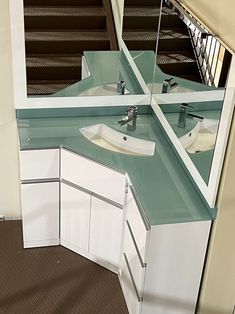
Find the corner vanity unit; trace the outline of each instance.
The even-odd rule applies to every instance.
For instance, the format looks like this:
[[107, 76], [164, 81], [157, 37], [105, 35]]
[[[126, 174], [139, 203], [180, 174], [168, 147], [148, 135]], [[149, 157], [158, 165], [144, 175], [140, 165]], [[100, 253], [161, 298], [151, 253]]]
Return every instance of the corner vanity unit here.
[[60, 244], [109, 269], [118, 274], [128, 309], [130, 314], [194, 313], [197, 301], [211, 223], [214, 211], [210, 209], [198, 191], [174, 152], [152, 110], [141, 110], [144, 114], [138, 116], [136, 129], [131, 131], [124, 126], [118, 125], [124, 108], [114, 108], [114, 114], [109, 116], [84, 117], [36, 118], [32, 119], [18, 113], [18, 124], [21, 149], [20, 153], [23, 231], [25, 248], [55, 245]]

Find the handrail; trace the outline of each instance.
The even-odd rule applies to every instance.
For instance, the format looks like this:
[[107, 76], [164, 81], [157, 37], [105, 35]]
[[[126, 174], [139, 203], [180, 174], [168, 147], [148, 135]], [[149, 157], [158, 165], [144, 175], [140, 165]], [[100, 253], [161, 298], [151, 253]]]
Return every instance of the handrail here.
[[[165, 1], [167, 4], [170, 3], [173, 5], [173, 9], [177, 9], [180, 14], [182, 14], [183, 17], [186, 17], [187, 20], [197, 28], [202, 35], [203, 36], [208, 35], [208, 31], [201, 26], [197, 21], [193, 19], [191, 15], [176, 1], [174, 0], [165, 0]], [[213, 35], [212, 33], [211, 35]]]

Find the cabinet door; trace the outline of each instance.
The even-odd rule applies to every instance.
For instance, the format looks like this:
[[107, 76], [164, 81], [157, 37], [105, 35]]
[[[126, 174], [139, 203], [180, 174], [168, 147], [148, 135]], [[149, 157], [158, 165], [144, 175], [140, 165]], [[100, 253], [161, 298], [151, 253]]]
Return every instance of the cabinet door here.
[[122, 224], [123, 210], [117, 207], [103, 201], [92, 196], [91, 207], [91, 213], [90, 236], [90, 253], [114, 265], [119, 265], [120, 259], [121, 240], [122, 232]]
[[67, 185], [63, 183], [61, 185], [61, 244], [71, 249], [76, 252], [81, 249], [87, 252], [88, 251], [89, 235], [90, 211], [90, 200], [91, 196], [85, 193]]
[[59, 244], [59, 183], [57, 182], [45, 183], [23, 184], [21, 186], [22, 222], [23, 220], [23, 232], [24, 246], [25, 248], [30, 247], [57, 245]]

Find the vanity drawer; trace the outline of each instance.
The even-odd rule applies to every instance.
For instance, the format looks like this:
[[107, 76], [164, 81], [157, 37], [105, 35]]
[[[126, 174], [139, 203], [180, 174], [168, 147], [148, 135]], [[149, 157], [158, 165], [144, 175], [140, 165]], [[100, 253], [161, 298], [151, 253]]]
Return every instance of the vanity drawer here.
[[20, 151], [20, 164], [21, 180], [45, 179], [50, 178], [59, 178], [59, 149], [44, 149], [42, 150], [28, 150]]
[[145, 256], [146, 244], [148, 236], [149, 230], [150, 229], [147, 225], [143, 218], [138, 204], [130, 187], [129, 187], [128, 191], [127, 204], [127, 213], [126, 217], [127, 223], [127, 227], [131, 233], [136, 246], [143, 264], [144, 264], [146, 260]]
[[125, 230], [123, 249], [126, 258], [123, 258], [128, 261], [132, 276], [135, 283], [135, 286], [138, 292], [138, 295], [142, 295], [143, 285], [145, 272], [146, 268], [146, 264], [143, 261], [137, 246], [134, 238], [133, 237], [132, 231], [128, 221], [126, 221]]
[[64, 179], [80, 186], [92, 192], [114, 201], [122, 205], [124, 204], [125, 191], [126, 179], [125, 175], [106, 166], [82, 156], [62, 148], [61, 157], [61, 173], [62, 179]]

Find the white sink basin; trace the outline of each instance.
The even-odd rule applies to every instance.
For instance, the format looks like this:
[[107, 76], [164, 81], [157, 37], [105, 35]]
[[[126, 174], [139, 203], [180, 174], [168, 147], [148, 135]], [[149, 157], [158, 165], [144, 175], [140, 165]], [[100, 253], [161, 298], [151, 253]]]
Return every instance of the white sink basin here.
[[111, 128], [106, 125], [101, 123], [102, 124], [97, 124], [85, 127], [79, 129], [82, 134], [90, 141], [95, 144], [107, 149], [117, 152], [130, 155], [149, 156], [153, 156], [155, 151], [155, 142], [141, 139], [130, 136], [123, 133], [115, 130]]
[[[193, 90], [191, 90], [191, 89], [180, 86], [176, 86], [171, 89], [169, 89], [168, 93], [180, 93], [193, 92]], [[152, 93], [155, 94], [161, 94], [162, 92], [162, 88], [163, 84], [159, 83], [155, 83], [154, 82], [153, 87], [149, 86], [150, 89], [153, 88]]]
[[219, 120], [211, 119], [202, 119], [204, 120], [198, 122], [194, 128], [189, 132], [183, 136], [179, 138], [179, 140], [184, 148], [185, 148], [187, 152], [191, 153], [195, 153], [202, 152], [208, 150], [213, 149], [215, 145], [216, 138], [218, 127]]
[[[119, 95], [121, 94], [117, 92], [117, 84], [113, 83], [115, 84], [108, 84], [101, 86], [97, 86], [89, 89], [79, 94], [79, 96], [96, 96], [113, 95]], [[125, 94], [129, 94], [130, 92], [129, 90], [125, 89]]]

